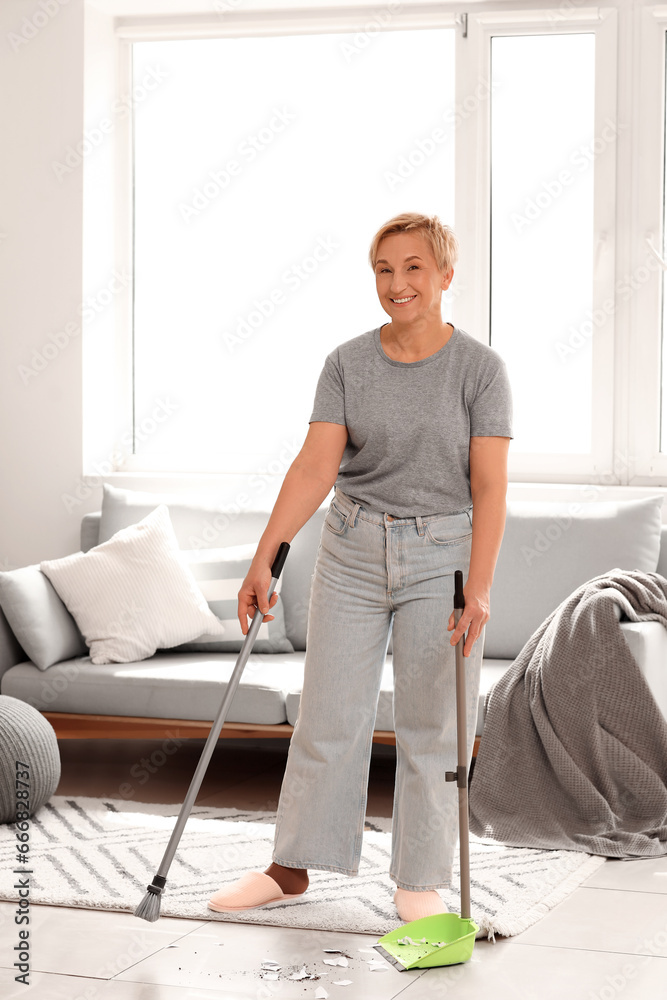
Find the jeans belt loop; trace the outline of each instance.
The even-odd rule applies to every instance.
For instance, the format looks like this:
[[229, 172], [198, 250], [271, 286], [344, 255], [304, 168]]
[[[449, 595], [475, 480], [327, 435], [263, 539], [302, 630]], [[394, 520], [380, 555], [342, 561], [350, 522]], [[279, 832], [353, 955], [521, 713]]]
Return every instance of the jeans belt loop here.
[[357, 514], [362, 505], [356, 501], [351, 511], [349, 512], [347, 521], [351, 527], [355, 527], [356, 519]]
[[417, 529], [419, 536], [424, 536], [424, 525], [421, 516], [417, 515], [416, 520]]

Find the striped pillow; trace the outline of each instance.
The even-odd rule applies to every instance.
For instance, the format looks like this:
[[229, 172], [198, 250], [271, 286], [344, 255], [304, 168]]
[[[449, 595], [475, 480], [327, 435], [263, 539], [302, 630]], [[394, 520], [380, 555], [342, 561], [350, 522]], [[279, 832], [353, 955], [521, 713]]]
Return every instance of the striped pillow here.
[[154, 654], [157, 648], [169, 648], [207, 632], [219, 636], [226, 631], [209, 608], [179, 549], [167, 506], [162, 504], [136, 524], [120, 530], [107, 541], [89, 550], [54, 560], [40, 562], [40, 567], [75, 620], [90, 650], [91, 660], [93, 664], [124, 663], [144, 659]]
[[[177, 646], [175, 651], [239, 652], [244, 639], [238, 616], [238, 592], [249, 569], [257, 548], [256, 544], [244, 544], [225, 548], [207, 549], [184, 549], [181, 553], [198, 584], [211, 610], [224, 626], [225, 630], [224, 638], [202, 634], [197, 639]], [[282, 600], [280, 596], [270, 613], [275, 616], [273, 621], [263, 623], [260, 627], [253, 648], [253, 652], [263, 653], [292, 653], [294, 649], [286, 634]], [[282, 577], [278, 581], [275, 592], [280, 594]]]

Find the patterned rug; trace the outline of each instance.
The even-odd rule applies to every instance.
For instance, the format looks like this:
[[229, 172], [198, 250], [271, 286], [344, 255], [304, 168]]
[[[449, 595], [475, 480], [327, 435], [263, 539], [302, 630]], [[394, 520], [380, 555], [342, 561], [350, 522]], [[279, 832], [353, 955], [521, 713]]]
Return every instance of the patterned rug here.
[[[353, 878], [322, 871], [311, 871], [309, 889], [302, 899], [237, 914], [223, 914], [207, 909], [207, 901], [216, 890], [249, 870], [264, 870], [270, 861], [276, 813], [253, 813], [194, 805], [169, 871], [161, 905], [161, 916], [266, 924], [382, 935], [400, 924], [393, 901], [394, 884], [387, 875], [391, 844], [390, 819], [367, 819], [359, 876]], [[17, 832], [13, 824], [0, 825], [0, 899], [18, 901], [15, 869], [29, 870], [30, 903], [133, 912], [160, 864], [181, 805], [143, 804], [114, 799], [55, 795], [30, 819], [28, 864], [17, 863]], [[514, 848], [470, 836], [472, 916], [488, 937], [516, 935], [527, 928], [575, 889], [606, 859], [577, 852]], [[440, 892], [449, 911], [460, 913], [457, 865], [452, 889]]]

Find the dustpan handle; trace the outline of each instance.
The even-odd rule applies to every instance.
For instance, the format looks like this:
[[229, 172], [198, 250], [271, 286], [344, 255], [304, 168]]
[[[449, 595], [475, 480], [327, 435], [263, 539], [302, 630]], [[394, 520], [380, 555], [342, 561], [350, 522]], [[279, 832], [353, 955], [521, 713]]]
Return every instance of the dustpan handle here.
[[[456, 645], [456, 695], [457, 717], [457, 752], [458, 758], [457, 777], [459, 816], [461, 919], [471, 919], [470, 904], [469, 828], [467, 758], [468, 760], [467, 737], [466, 683], [463, 649], [466, 636], [464, 632]], [[455, 626], [459, 623], [465, 605], [462, 571], [456, 570], [455, 575], [454, 614]]]

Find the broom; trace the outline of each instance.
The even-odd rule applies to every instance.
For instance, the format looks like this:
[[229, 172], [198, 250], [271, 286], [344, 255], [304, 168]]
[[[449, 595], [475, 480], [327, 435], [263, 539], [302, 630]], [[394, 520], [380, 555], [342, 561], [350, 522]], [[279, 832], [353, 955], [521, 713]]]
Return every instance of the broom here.
[[[253, 618], [242, 646], [220, 707], [214, 721], [173, 831], [157, 873], [147, 888], [147, 892], [140, 903], [134, 911], [135, 916], [150, 922], [155, 922], [160, 916], [161, 896], [166, 884], [166, 877], [180, 840], [184, 828], [198, 793], [228, 711], [264, 616], [260, 613], [258, 608]], [[276, 586], [290, 547], [287, 542], [282, 542], [279, 548], [271, 569], [272, 578], [267, 595], [269, 601]]]

